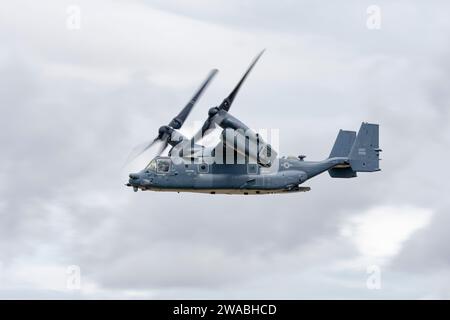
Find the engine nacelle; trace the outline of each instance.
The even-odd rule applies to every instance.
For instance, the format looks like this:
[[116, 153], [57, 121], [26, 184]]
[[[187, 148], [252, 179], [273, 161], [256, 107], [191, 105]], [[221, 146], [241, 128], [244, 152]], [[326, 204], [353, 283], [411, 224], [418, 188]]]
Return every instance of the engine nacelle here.
[[264, 141], [259, 134], [250, 129], [244, 130], [239, 129], [235, 130], [229, 128], [222, 131], [221, 137], [222, 143], [229, 148], [234, 150], [241, 155], [247, 158], [248, 157], [249, 162], [254, 162], [265, 167], [270, 167], [273, 162], [277, 157], [276, 151], [272, 149], [271, 145]]

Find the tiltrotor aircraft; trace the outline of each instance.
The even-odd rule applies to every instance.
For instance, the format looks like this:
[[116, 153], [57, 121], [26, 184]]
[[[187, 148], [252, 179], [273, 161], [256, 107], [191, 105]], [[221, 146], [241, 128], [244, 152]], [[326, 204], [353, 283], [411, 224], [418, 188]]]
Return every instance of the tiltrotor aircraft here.
[[[357, 176], [357, 172], [368, 172], [379, 171], [379, 129], [378, 124], [362, 123], [359, 132], [340, 130], [328, 159], [320, 161], [305, 161], [303, 156], [278, 158], [277, 153], [261, 136], [229, 113], [230, 108], [241, 86], [263, 52], [261, 52], [254, 60], [236, 86], [220, 105], [209, 109], [207, 118], [200, 130], [191, 138], [185, 137], [179, 131], [195, 104], [218, 71], [213, 69], [190, 101], [168, 125], [160, 127], [156, 138], [145, 146], [139, 153], [140, 154], [156, 144], [160, 144], [156, 157], [140, 172], [130, 174], [127, 186], [133, 187], [134, 191], [141, 190], [208, 193], [213, 194], [259, 194], [300, 192], [309, 191], [309, 187], [303, 186], [304, 182], [327, 170], [332, 178], [352, 178]], [[215, 128], [223, 129], [220, 138], [220, 142], [214, 147], [207, 147], [198, 143], [204, 136], [214, 131]], [[172, 146], [167, 156], [160, 156], [169, 145]]]

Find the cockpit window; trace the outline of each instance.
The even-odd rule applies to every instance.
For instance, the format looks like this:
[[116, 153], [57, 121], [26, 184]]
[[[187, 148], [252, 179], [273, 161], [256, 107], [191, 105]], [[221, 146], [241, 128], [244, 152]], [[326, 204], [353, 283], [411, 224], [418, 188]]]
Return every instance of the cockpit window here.
[[170, 166], [170, 160], [166, 159], [158, 159], [157, 162], [157, 172], [160, 173], [165, 173], [169, 172]]
[[155, 171], [156, 171], [156, 161], [154, 160], [152, 160], [148, 165], [146, 168], [146, 170]]

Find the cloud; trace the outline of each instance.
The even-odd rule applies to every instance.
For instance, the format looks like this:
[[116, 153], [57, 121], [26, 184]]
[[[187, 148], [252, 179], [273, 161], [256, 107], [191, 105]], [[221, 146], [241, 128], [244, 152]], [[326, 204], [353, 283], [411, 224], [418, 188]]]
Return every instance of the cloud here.
[[[366, 30], [366, 4], [357, 1], [339, 5], [286, 1], [274, 8], [270, 2], [219, 2], [196, 5], [178, 1], [97, 1], [79, 1], [82, 15], [80, 31], [66, 29], [67, 3], [17, 1], [4, 6], [0, 14], [0, 102], [2, 106], [0, 174], [0, 256], [2, 275], [0, 290], [1, 297], [58, 297], [153, 298], [190, 297], [355, 298], [446, 297], [442, 284], [448, 275], [446, 218], [449, 206], [442, 182], [449, 146], [448, 77], [447, 39], [450, 28], [445, 12], [446, 4], [424, 4], [404, 1], [394, 4], [382, 0], [382, 28], [378, 31]], [[188, 100], [210, 68], [218, 67], [221, 71], [188, 120], [192, 123], [204, 121], [206, 110], [221, 101], [233, 87], [253, 56], [264, 47], [268, 49], [240, 92], [231, 112], [253, 128], [280, 128], [280, 154], [306, 154], [310, 160], [327, 157], [339, 128], [356, 130], [362, 120], [381, 123], [382, 171], [347, 180], [333, 179], [324, 174], [308, 182], [313, 190], [304, 194], [252, 197], [236, 197], [142, 192], [134, 193], [123, 186], [129, 171], [139, 168], [120, 169], [133, 146], [153, 138], [159, 126], [168, 122]], [[366, 289], [366, 266], [382, 256], [383, 291], [373, 292]], [[80, 265], [84, 286], [80, 292], [66, 292], [63, 273], [69, 265]], [[421, 285], [419, 290], [407, 282], [412, 273]], [[430, 267], [437, 272], [429, 277]]]
[[386, 207], [375, 207], [370, 209], [366, 212], [350, 218], [342, 227], [341, 233], [344, 237], [348, 237], [358, 249], [359, 253], [368, 258], [380, 259], [393, 257], [399, 253], [403, 242], [409, 239], [414, 232], [427, 226], [432, 216], [432, 212], [428, 209], [424, 209], [412, 207]]

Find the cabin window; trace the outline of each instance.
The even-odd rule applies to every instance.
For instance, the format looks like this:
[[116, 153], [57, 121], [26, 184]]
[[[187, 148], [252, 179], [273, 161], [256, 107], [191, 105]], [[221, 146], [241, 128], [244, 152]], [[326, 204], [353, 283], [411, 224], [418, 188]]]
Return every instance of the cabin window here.
[[198, 165], [198, 172], [201, 173], [208, 173], [209, 171], [209, 165], [206, 163], [202, 163]]
[[158, 159], [156, 164], [157, 168], [157, 172], [160, 173], [165, 173], [169, 172], [170, 168], [170, 160], [168, 159]]
[[152, 160], [148, 165], [146, 168], [147, 171], [156, 171], [156, 161], [154, 160]]

